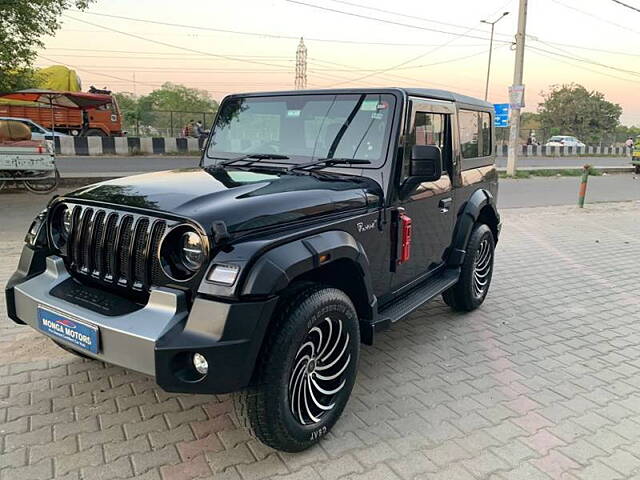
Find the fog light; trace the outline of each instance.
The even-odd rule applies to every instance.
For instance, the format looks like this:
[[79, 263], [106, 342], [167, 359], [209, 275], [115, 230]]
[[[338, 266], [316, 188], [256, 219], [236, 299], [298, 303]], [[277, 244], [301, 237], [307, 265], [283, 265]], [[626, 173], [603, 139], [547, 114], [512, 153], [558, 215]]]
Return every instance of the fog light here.
[[192, 359], [193, 365], [196, 371], [205, 376], [208, 372], [208, 363], [206, 359], [202, 354], [198, 353], [194, 353]]

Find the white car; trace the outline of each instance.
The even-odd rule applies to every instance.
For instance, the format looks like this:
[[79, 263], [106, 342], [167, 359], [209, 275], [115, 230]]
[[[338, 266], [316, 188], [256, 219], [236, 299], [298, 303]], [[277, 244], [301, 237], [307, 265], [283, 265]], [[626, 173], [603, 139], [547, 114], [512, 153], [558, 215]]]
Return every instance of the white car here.
[[547, 147], [585, 147], [585, 144], [576, 138], [572, 136], [567, 136], [557, 135], [551, 137], [545, 145]]
[[32, 137], [33, 140], [43, 140], [47, 137], [51, 137], [53, 134], [57, 137], [67, 137], [68, 135], [58, 132], [54, 133], [51, 131], [31, 120], [26, 118], [0, 117], [0, 120], [10, 120], [19, 122], [24, 124], [31, 129]]

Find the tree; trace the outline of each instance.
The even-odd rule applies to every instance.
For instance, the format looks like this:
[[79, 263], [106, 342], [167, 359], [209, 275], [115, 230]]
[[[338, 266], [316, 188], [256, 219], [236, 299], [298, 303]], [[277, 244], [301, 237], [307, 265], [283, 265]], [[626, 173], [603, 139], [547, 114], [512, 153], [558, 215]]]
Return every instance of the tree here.
[[140, 135], [140, 127], [151, 124], [153, 120], [153, 115], [151, 106], [149, 102], [145, 100], [146, 97], [141, 98], [129, 92], [113, 93], [113, 95], [116, 99], [119, 108], [122, 114], [124, 122], [124, 129], [136, 135]]
[[176, 135], [188, 120], [202, 120], [205, 125], [213, 120], [213, 116], [218, 108], [218, 104], [206, 91], [190, 88], [183, 85], [168, 82], [158, 89], [145, 96], [136, 96], [130, 93], [119, 93], [115, 94], [120, 109], [124, 117], [127, 130], [136, 134], [159, 135]]
[[85, 9], [92, 0], [0, 0], [0, 91], [9, 91], [27, 87], [34, 85], [35, 81], [31, 67], [36, 57], [36, 50], [44, 46], [41, 38], [46, 35], [53, 35], [61, 26], [59, 18], [63, 11], [74, 6], [80, 9]]
[[583, 86], [577, 84], [561, 85], [553, 85], [548, 92], [542, 92], [543, 101], [538, 105], [538, 110], [541, 126], [550, 131], [565, 135], [572, 135], [587, 143], [600, 143], [603, 139], [612, 137], [619, 123], [619, 119], [623, 109], [617, 104], [607, 101], [602, 93], [595, 91], [589, 91]]
[[213, 114], [218, 110], [218, 102], [213, 99], [207, 91], [187, 87], [183, 85], [166, 82], [162, 87], [139, 99], [142, 108], [153, 110], [153, 117], [150, 122], [161, 133], [165, 132], [170, 135], [174, 135], [178, 131], [190, 120], [201, 120], [207, 126], [213, 119]]
[[213, 99], [212, 99], [207, 91], [187, 87], [183, 85], [165, 82], [162, 87], [151, 92], [146, 98], [152, 106], [154, 110], [165, 111], [198, 112], [213, 112], [217, 110], [219, 104]]

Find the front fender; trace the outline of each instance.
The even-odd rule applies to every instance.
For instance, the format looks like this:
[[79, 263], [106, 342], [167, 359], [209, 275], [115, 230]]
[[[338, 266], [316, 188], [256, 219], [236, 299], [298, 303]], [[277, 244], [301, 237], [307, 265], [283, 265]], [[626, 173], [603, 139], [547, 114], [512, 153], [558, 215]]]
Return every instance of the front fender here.
[[349, 233], [342, 231], [328, 231], [288, 243], [269, 250], [258, 259], [247, 274], [241, 290], [241, 295], [271, 295], [276, 294], [284, 289], [297, 277], [318, 268], [340, 260], [347, 259], [356, 263], [359, 267], [369, 299], [373, 298], [370, 275], [369, 261], [361, 245]]

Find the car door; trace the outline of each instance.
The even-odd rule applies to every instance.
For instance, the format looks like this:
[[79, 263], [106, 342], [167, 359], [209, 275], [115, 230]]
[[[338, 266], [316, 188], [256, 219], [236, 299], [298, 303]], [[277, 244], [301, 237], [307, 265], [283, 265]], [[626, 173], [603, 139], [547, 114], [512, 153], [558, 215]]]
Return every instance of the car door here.
[[455, 107], [453, 103], [433, 100], [415, 99], [411, 99], [411, 113], [405, 137], [404, 153], [398, 188], [408, 178], [411, 152], [414, 145], [432, 145], [440, 147], [443, 155], [443, 171], [439, 180], [421, 183], [402, 195], [399, 201], [399, 205], [411, 220], [412, 233], [411, 254], [409, 260], [397, 266], [392, 281], [392, 290], [397, 291], [415, 282], [421, 281], [444, 265], [444, 253], [451, 242], [454, 225], [455, 213], [452, 208], [453, 204], [452, 189], [453, 162], [452, 133], [455, 122]]

